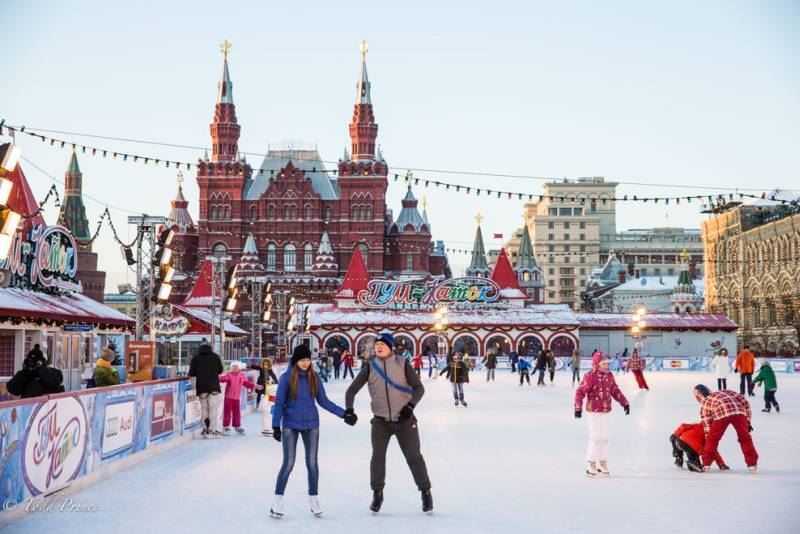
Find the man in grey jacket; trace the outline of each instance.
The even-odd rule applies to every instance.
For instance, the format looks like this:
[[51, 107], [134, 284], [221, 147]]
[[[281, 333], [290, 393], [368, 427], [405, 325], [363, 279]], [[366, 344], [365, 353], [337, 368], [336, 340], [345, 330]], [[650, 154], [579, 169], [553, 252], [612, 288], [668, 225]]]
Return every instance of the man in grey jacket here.
[[370, 475], [373, 498], [370, 508], [376, 514], [380, 509], [383, 501], [383, 490], [385, 483], [386, 453], [391, 436], [395, 435], [416, 483], [421, 492], [423, 512], [430, 513], [434, 510], [430, 483], [425, 462], [420, 450], [419, 432], [413, 410], [424, 394], [424, 388], [412, 365], [403, 357], [393, 354], [394, 338], [390, 333], [380, 333], [375, 340], [375, 358], [362, 367], [345, 394], [345, 421], [354, 424], [357, 419], [353, 409], [355, 395], [366, 383], [370, 396], [373, 415], [371, 426], [372, 457], [370, 464]]

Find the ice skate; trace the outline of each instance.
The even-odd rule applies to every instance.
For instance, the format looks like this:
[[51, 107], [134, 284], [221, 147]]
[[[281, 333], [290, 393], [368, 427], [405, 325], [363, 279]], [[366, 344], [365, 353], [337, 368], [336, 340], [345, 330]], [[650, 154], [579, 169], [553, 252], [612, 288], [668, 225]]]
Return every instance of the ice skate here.
[[460, 403], [465, 407], [467, 407], [467, 404], [463, 398], [461, 400], [460, 398]]
[[323, 513], [322, 509], [319, 502], [318, 496], [314, 495], [315, 496], [309, 496], [309, 502], [311, 513], [316, 517], [321, 517]]
[[203, 428], [200, 436], [203, 439], [207, 439], [209, 434], [209, 430], [205, 428]]
[[433, 502], [432, 495], [430, 489], [426, 490], [421, 490], [422, 507], [422, 511], [425, 513], [430, 514], [433, 512]]
[[755, 474], [757, 471], [757, 466], [755, 465], [751, 465], [753, 466], [748, 466], [748, 471], [753, 474]]
[[206, 436], [207, 439], [218, 439], [222, 437], [223, 435], [221, 432], [217, 431], [209, 431], [207, 435]]
[[775, 409], [777, 413], [780, 413], [780, 408], [778, 404], [779, 403], [775, 403]]
[[245, 434], [245, 429], [241, 427], [236, 427], [235, 430], [238, 434], [243, 435]]
[[598, 473], [596, 466], [596, 463], [594, 462], [589, 461], [587, 466], [586, 475], [591, 478], [595, 478]]
[[687, 464], [688, 469], [693, 472], [704, 472], [705, 470], [703, 466], [701, 464], [690, 461], [688, 461]]
[[262, 435], [267, 437], [271, 437], [273, 433], [272, 430], [262, 430]]
[[597, 473], [600, 475], [604, 476], [608, 476], [611, 474], [610, 473], [607, 466], [607, 462], [605, 461], [600, 461], [597, 466]]
[[383, 501], [383, 490], [375, 490], [373, 493], [373, 497], [372, 501], [370, 505], [370, 509], [373, 513], [377, 513], [380, 511]]
[[761, 411], [765, 413], [769, 413], [772, 411], [770, 410], [771, 409], [765, 408], [761, 410]]
[[684, 461], [682, 457], [675, 456], [675, 464], [678, 469], [682, 469], [683, 467]]
[[279, 519], [283, 517], [284, 513], [284, 495], [275, 495], [270, 511], [270, 515], [272, 518]]
[[229, 427], [225, 427], [223, 430], [222, 435], [226, 436], [230, 436], [231, 434], [231, 430]]
[[457, 407], [459, 404], [459, 400], [457, 399], [455, 399], [454, 404]]
[[723, 471], [730, 470], [730, 467], [725, 464], [721, 464], [723, 465], [719, 465], [719, 470]]

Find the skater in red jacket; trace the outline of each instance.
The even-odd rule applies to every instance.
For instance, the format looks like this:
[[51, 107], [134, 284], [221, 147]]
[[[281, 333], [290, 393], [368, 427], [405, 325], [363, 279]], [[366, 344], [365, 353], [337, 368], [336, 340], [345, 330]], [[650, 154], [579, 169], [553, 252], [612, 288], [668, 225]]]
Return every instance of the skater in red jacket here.
[[631, 357], [628, 363], [628, 369], [631, 370], [635, 377], [638, 385], [640, 389], [644, 389], [649, 391], [649, 387], [645, 380], [643, 373], [646, 363], [640, 354], [638, 349], [634, 349]]
[[417, 354], [412, 360], [413, 367], [417, 374], [417, 375], [421, 377], [421, 372], [423, 365], [423, 361], [422, 356], [421, 354]]
[[[703, 471], [700, 455], [702, 453], [705, 443], [705, 432], [701, 423], [683, 423], [674, 431], [670, 438], [673, 448], [673, 454], [676, 466], [682, 469], [684, 460], [682, 455], [686, 454], [687, 458], [687, 466], [690, 471], [697, 472]], [[729, 470], [729, 468], [724, 462], [719, 452], [714, 452], [713, 459], [721, 470]]]

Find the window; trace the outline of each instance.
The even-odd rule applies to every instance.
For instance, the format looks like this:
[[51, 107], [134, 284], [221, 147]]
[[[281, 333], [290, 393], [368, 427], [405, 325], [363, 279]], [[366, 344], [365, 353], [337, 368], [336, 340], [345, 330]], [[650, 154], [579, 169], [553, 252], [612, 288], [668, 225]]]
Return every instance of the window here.
[[579, 239], [580, 241], [584, 241], [585, 239], [585, 234], [581, 233], [580, 235], [579, 233]]
[[564, 245], [564, 250], [565, 252], [569, 252], [570, 250], [570, 245]]
[[324, 217], [325, 221], [330, 221], [332, 217], [332, 210], [331, 206], [325, 206], [324, 211]]
[[253, 220], [257, 220], [258, 210], [257, 206], [254, 205], [250, 207], [250, 219]]
[[216, 212], [217, 214], [216, 206], [211, 206], [209, 210], [209, 220], [216, 220]]
[[580, 252], [585, 252], [586, 250], [586, 246], [584, 245], [580, 245]]
[[569, 239], [570, 241], [570, 235], [569, 233], [565, 233], [563, 239], [568, 241]]
[[568, 222], [564, 222], [563, 224], [563, 228], [565, 229], [569, 229], [570, 227], [570, 223]]
[[584, 222], [580, 222], [579, 224], [579, 228], [581, 229], [585, 229], [586, 225], [586, 223]]
[[553, 241], [551, 240], [555, 240], [555, 235], [551, 233], [552, 234], [548, 234], [548, 240]]
[[552, 221], [548, 222], [548, 229], [554, 229], [554, 223], [555, 222]]
[[570, 263], [570, 257], [566, 256], [565, 258], [564, 256], [564, 263]]
[[550, 291], [548, 292], [548, 296], [550, 299], [554, 299], [555, 297], [555, 293], [554, 291]]
[[290, 217], [290, 209], [289, 205], [284, 205], [283, 208], [283, 219], [284, 219], [288, 220]]
[[655, 268], [654, 271], [654, 276], [660, 276], [661, 274], [661, 269], [659, 268]]
[[580, 259], [580, 263], [586, 263], [586, 258], [585, 256], [581, 256]]
[[358, 247], [366, 266], [370, 265], [369, 264], [368, 260], [369, 258], [369, 247], [364, 243], [359, 243]]
[[311, 271], [313, 264], [313, 246], [309, 243], [307, 243], [304, 248], [304, 271]]
[[230, 220], [231, 218], [231, 207], [229, 206], [225, 206], [224, 211], [224, 219], [226, 220]]
[[364, 219], [367, 220], [371, 220], [372, 218], [372, 206], [366, 206], [365, 210], [365, 214]]
[[560, 279], [560, 285], [563, 287], [574, 287], [573, 280], [574, 279], [568, 278], [564, 278]]
[[581, 267], [583, 268], [580, 268], [579, 273], [580, 271], [580, 275], [585, 275], [585, 268]]
[[351, 219], [354, 220], [359, 220], [360, 218], [360, 206], [356, 205], [355, 204], [352, 208]]
[[227, 251], [227, 247], [223, 243], [219, 243], [213, 246], [213, 255], [218, 257], [226, 255]]
[[674, 274], [674, 269], [672, 268], [668, 268], [668, 274], [669, 276], [673, 276]]
[[410, 252], [406, 254], [406, 270], [410, 271], [414, 271], [413, 253]]
[[595, 213], [597, 210], [596, 200], [592, 200], [590, 207], [590, 211], [591, 213]]
[[555, 269], [551, 267], [550, 269], [549, 267], [548, 273], [549, 271], [549, 275], [553, 275], [555, 271]]
[[[573, 213], [575, 216], [579, 216], [583, 215], [583, 208], [578, 207], [580, 208], [575, 208], [573, 209]], [[584, 224], [585, 226], [585, 223], [581, 222], [581, 227], [582, 229]]]
[[548, 281], [548, 285], [549, 287], [553, 287], [555, 284], [554, 285], [554, 281], [553, 279], [549, 279]]
[[548, 213], [551, 216], [556, 216], [558, 213], [557, 208], [549, 208]]
[[304, 219], [308, 220], [312, 219], [312, 207], [309, 203], [304, 206]]
[[291, 272], [296, 271], [296, 250], [295, 246], [291, 244], [287, 244], [284, 248], [284, 271]]
[[270, 243], [267, 248], [267, 270], [276, 270], [276, 246], [274, 243]]
[[640, 271], [640, 277], [641, 275], [643, 277], [647, 275], [647, 269], [642, 268]]
[[276, 216], [275, 211], [275, 206], [271, 204], [267, 206], [267, 219], [275, 219]]
[[559, 215], [562, 216], [568, 216], [572, 215], [572, 209], [570, 208], [565, 208], [561, 207], [563, 208], [559, 208]]
[[548, 252], [554, 252], [555, 250], [555, 246], [551, 244], [549, 245], [548, 246]]

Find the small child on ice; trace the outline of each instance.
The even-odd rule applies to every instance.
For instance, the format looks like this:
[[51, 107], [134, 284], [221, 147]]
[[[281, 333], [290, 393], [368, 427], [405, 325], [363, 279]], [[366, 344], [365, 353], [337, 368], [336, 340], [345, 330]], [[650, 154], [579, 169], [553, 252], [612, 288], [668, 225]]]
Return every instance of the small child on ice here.
[[469, 369], [466, 363], [462, 361], [461, 353], [455, 353], [450, 364], [441, 372], [440, 377], [446, 375], [451, 383], [455, 402], [455, 406], [459, 406], [459, 401], [464, 407], [468, 406], [464, 399], [463, 384], [469, 382]]
[[244, 373], [241, 372], [243, 368], [243, 364], [238, 361], [233, 361], [230, 365], [230, 371], [220, 376], [219, 379], [220, 383], [226, 383], [227, 387], [225, 392], [223, 418], [223, 434], [230, 435], [230, 426], [232, 421], [235, 430], [240, 434], [244, 434], [244, 430], [241, 426], [241, 418], [240, 403], [242, 386], [252, 390], [257, 386], [249, 381]]
[[519, 385], [522, 386], [523, 384], [523, 380], [527, 380], [528, 385], [531, 386], [530, 377], [530, 372], [531, 364], [523, 357], [519, 357], [517, 364], [519, 371], [520, 377], [520, 381]]
[[[702, 423], [683, 423], [674, 431], [670, 438], [673, 448], [673, 456], [677, 467], [682, 468], [684, 463], [683, 454], [685, 453], [687, 457], [687, 466], [690, 471], [695, 472], [703, 472], [703, 468], [700, 456], [703, 450], [705, 443], [705, 434]], [[728, 470], [730, 469], [724, 462], [720, 454], [717, 451], [713, 459], [717, 464], [720, 470]]]
[[764, 385], [765, 392], [764, 397], [765, 403], [765, 407], [761, 412], [769, 413], [773, 404], [778, 413], [780, 412], [780, 408], [775, 396], [777, 389], [777, 383], [776, 376], [773, 369], [771, 367], [769, 361], [765, 359], [760, 368], [759, 372], [752, 382], [754, 386], [759, 386]]

